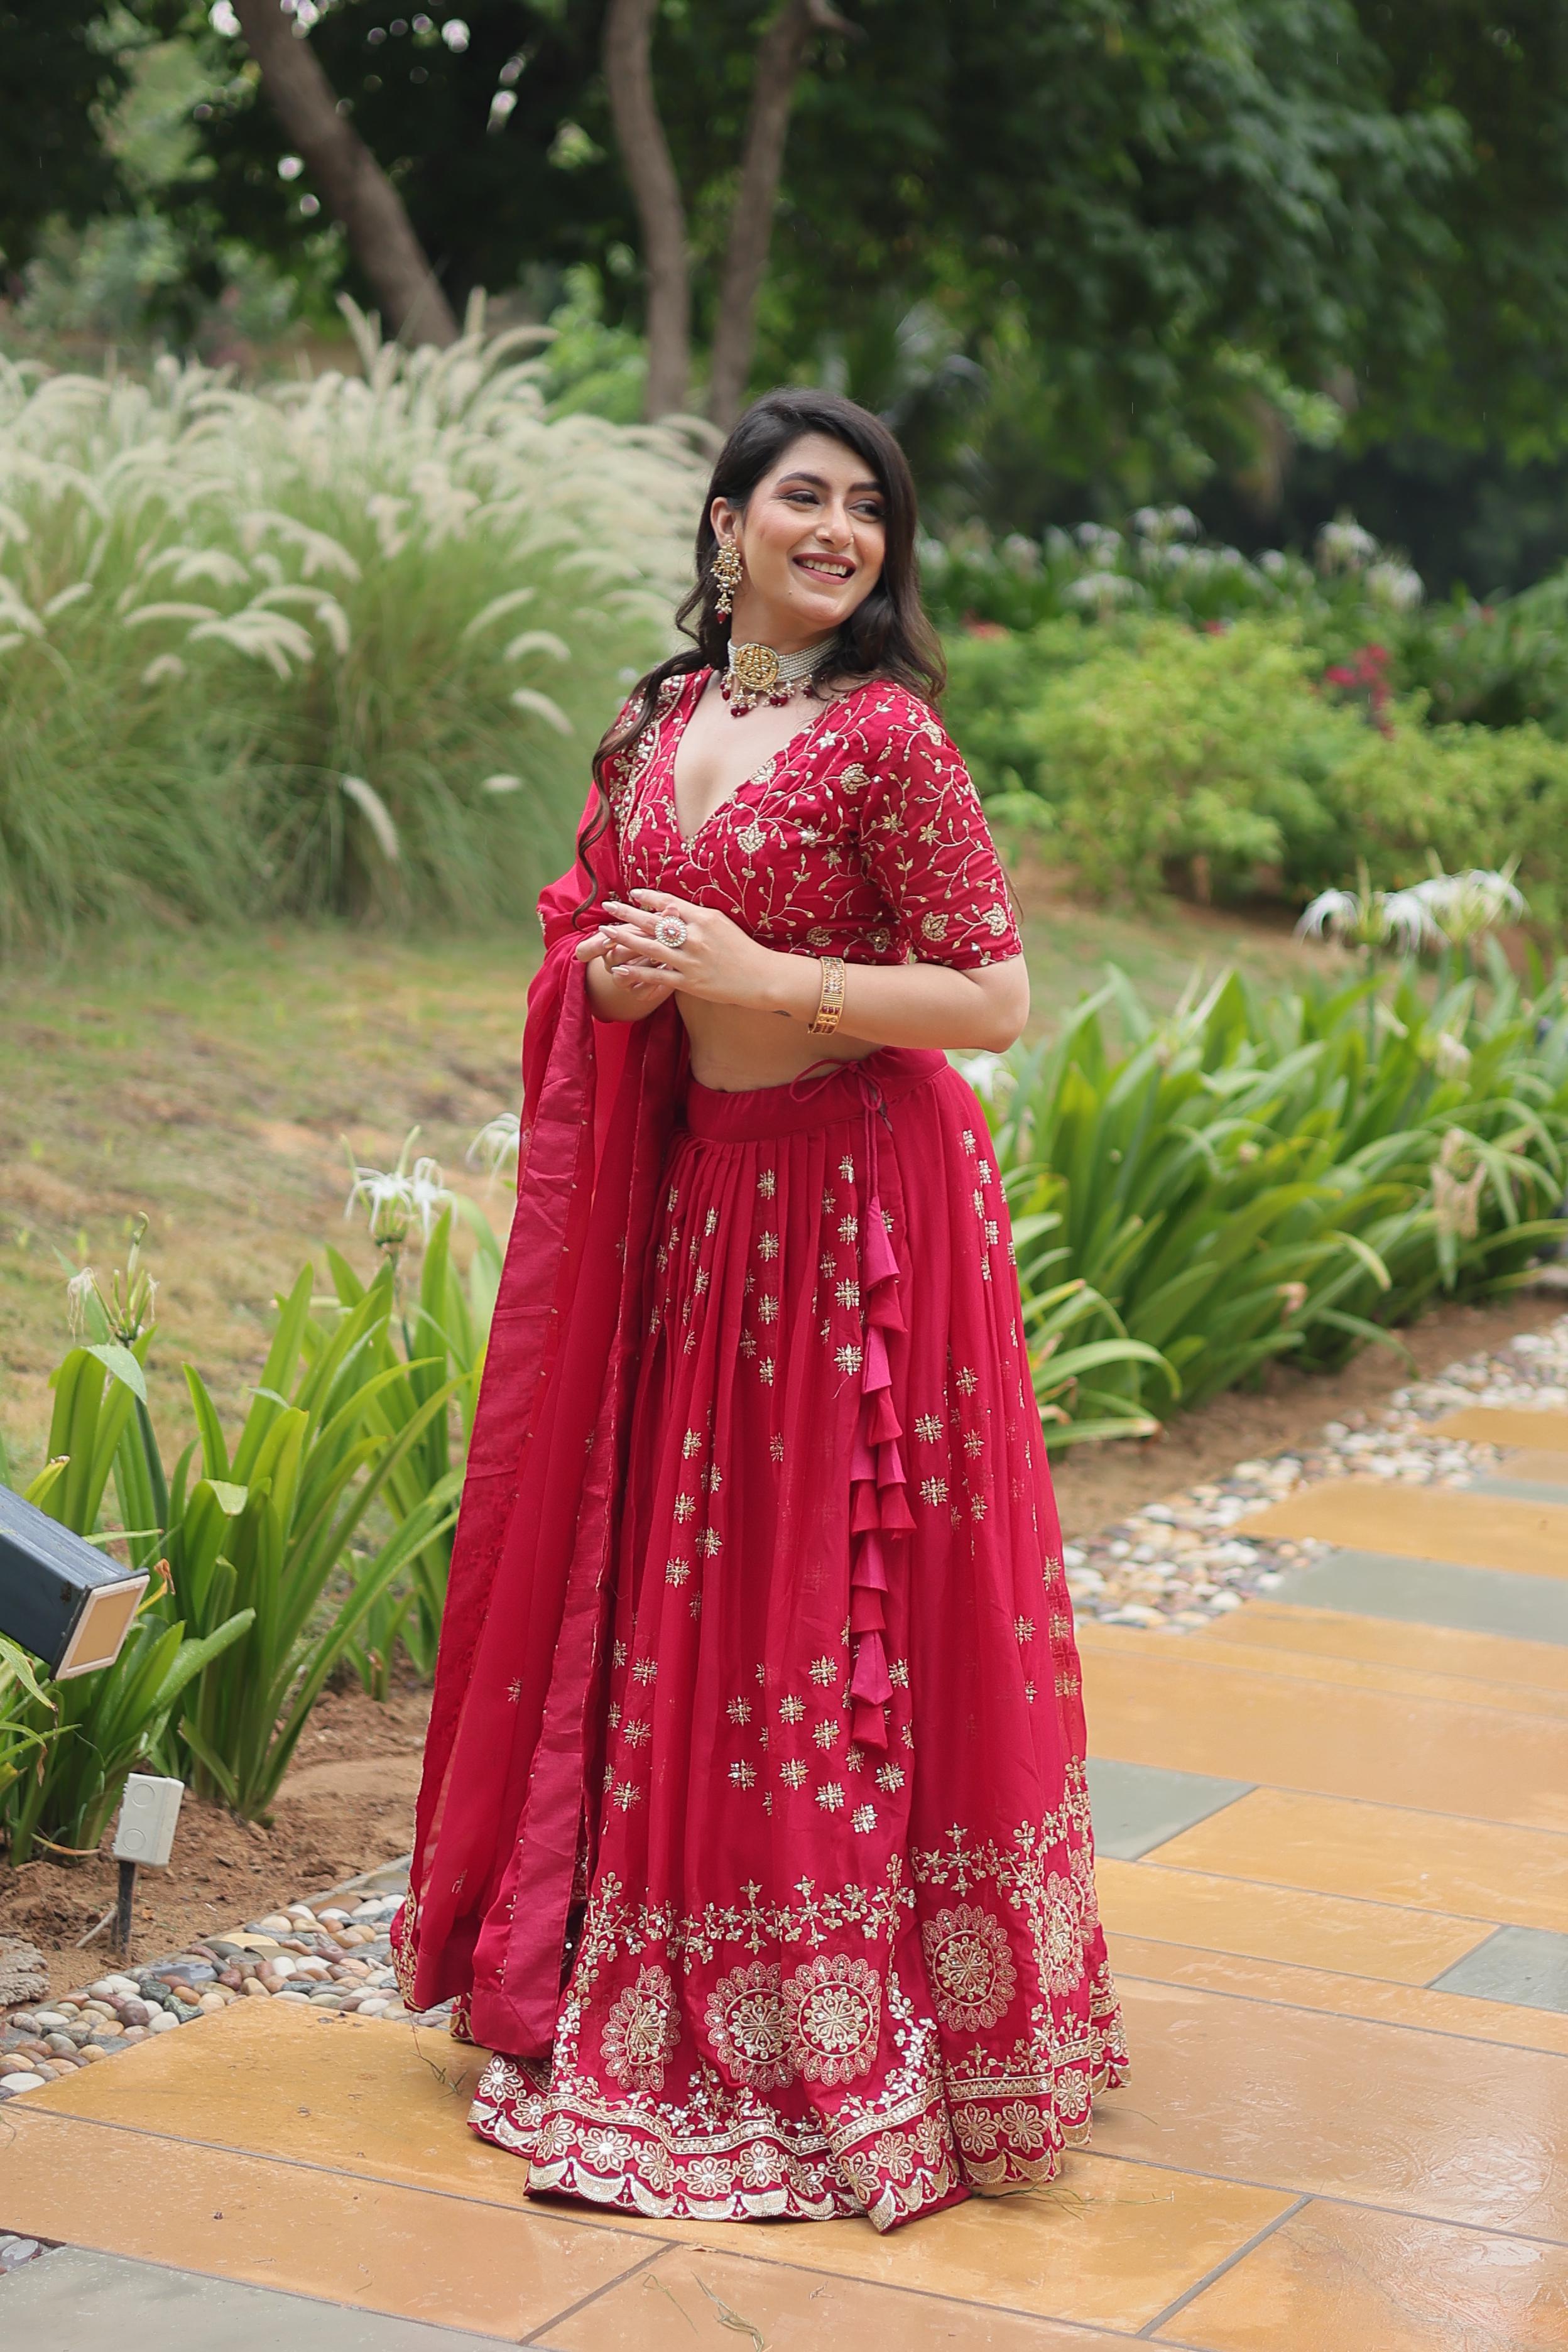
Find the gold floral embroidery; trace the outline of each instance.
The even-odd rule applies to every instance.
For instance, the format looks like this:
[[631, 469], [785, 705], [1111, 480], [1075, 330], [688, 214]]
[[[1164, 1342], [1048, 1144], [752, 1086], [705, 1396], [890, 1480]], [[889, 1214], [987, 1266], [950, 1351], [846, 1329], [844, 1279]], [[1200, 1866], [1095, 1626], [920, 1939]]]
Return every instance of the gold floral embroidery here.
[[841, 1953], [821, 1954], [795, 1969], [783, 1987], [791, 2051], [805, 2079], [827, 2084], [847, 2083], [868, 2072], [876, 2054], [880, 2028], [881, 1983], [875, 1970], [866, 1959]]
[[611, 2007], [601, 2037], [601, 2059], [606, 2073], [623, 2085], [658, 2092], [663, 2087], [667, 2064], [679, 2039], [679, 2012], [674, 1987], [668, 1973], [661, 1968], [650, 1967], [641, 1969], [634, 1984], [624, 1989]]

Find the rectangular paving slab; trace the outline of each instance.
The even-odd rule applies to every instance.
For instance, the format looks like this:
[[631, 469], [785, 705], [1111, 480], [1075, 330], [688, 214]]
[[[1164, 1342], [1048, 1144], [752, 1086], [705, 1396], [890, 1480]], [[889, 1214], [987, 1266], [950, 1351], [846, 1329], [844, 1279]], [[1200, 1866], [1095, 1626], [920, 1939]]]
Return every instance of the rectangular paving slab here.
[[1423, 1433], [1510, 1447], [1548, 1449], [1568, 1454], [1568, 1412], [1502, 1407], [1468, 1406], [1447, 1416], [1421, 1425]]
[[116, 2352], [262, 2352], [262, 2347], [287, 2347], [287, 2352], [493, 2352], [494, 2337], [461, 2332], [80, 2249], [62, 2247], [0, 2280], [0, 2341], [24, 2352], [79, 2352], [91, 2345], [111, 2345]]
[[1194, 2347], [1195, 2352], [1537, 2352], [1563, 2343], [1568, 2303], [1568, 2252], [1558, 2247], [1314, 2199], [1285, 2220], [1237, 2263], [1152, 2333], [1152, 2342]]
[[1097, 1853], [1131, 1862], [1248, 1792], [1253, 1783], [1090, 1756], [1088, 1769]]
[[1505, 1926], [1432, 1981], [1436, 1989], [1568, 2014], [1568, 1935]]
[[1302, 1488], [1282, 1501], [1237, 1522], [1232, 1533], [1245, 1538], [1271, 1535], [1313, 1538], [1401, 1556], [1440, 1559], [1469, 1567], [1568, 1580], [1568, 1526], [1558, 1505], [1513, 1500], [1450, 1488], [1408, 1486], [1390, 1481], [1342, 1478]]
[[1462, 1566], [1447, 1561], [1347, 1547], [1332, 1550], [1310, 1563], [1283, 1571], [1274, 1597], [1285, 1603], [1547, 1643], [1568, 1644], [1568, 1585], [1556, 1580]]

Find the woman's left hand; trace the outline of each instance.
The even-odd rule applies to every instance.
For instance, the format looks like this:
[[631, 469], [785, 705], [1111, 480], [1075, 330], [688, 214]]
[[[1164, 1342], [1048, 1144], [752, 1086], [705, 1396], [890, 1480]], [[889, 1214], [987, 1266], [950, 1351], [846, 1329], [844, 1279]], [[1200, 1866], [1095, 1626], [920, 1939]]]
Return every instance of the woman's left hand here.
[[[763, 947], [724, 914], [656, 890], [634, 890], [630, 901], [604, 900], [605, 914], [616, 919], [602, 927], [615, 948], [613, 971], [617, 981], [663, 981], [678, 992], [704, 1001], [768, 1010], [768, 989], [777, 953]], [[655, 927], [665, 915], [676, 916], [687, 928], [682, 945], [673, 948], [658, 939]]]

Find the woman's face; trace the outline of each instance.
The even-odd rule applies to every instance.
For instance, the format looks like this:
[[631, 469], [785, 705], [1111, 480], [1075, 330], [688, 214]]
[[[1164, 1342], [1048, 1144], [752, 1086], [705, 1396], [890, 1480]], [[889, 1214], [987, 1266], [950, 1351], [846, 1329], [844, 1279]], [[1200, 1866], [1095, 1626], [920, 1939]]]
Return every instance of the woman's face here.
[[863, 458], [827, 435], [812, 433], [796, 439], [756, 486], [742, 511], [722, 499], [714, 499], [710, 518], [719, 541], [738, 545], [745, 572], [736, 597], [731, 629], [735, 642], [763, 641], [781, 651], [800, 650], [839, 628], [871, 592], [881, 574], [885, 556], [886, 496]]

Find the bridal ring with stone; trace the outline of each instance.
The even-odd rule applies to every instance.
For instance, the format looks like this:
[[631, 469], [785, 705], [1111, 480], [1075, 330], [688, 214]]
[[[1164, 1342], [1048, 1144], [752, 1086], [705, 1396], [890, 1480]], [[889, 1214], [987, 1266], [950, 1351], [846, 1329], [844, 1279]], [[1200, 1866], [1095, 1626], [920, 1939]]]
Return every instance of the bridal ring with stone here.
[[671, 950], [678, 950], [685, 945], [688, 936], [688, 925], [679, 916], [667, 912], [658, 919], [654, 928], [654, 936], [660, 945]]

